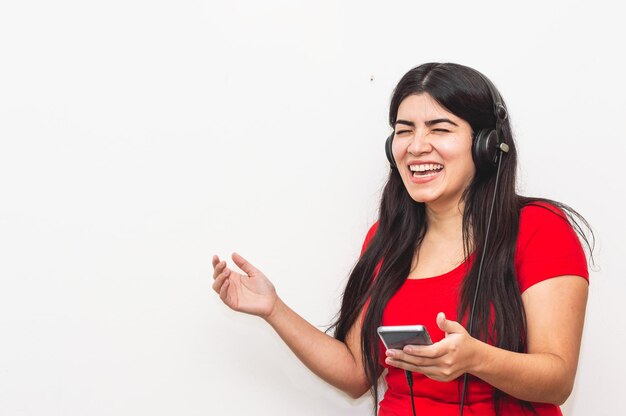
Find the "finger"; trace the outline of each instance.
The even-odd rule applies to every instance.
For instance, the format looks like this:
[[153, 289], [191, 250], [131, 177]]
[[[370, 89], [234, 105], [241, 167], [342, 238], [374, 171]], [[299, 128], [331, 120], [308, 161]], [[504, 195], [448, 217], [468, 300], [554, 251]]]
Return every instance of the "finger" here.
[[227, 268], [225, 272], [220, 274], [215, 280], [212, 286], [213, 290], [219, 293], [222, 286], [226, 280], [230, 275], [230, 270], [228, 269]]
[[420, 366], [418, 365], [429, 366], [434, 365], [432, 360], [440, 355], [436, 355], [436, 357], [432, 357], [423, 355], [414, 355], [406, 352], [402, 350], [386, 350], [386, 356], [393, 359], [393, 360], [402, 361], [410, 364]]
[[224, 303], [227, 303], [228, 299], [228, 290], [230, 283], [229, 279], [228, 281], [227, 279], [221, 287], [219, 293], [219, 295], [221, 299]]
[[442, 356], [446, 353], [444, 349], [440, 347], [439, 343], [435, 344], [426, 346], [412, 345], [408, 345], [403, 348], [402, 352], [415, 357], [420, 357], [434, 359]]
[[437, 324], [439, 328], [447, 334], [457, 333], [461, 333], [466, 332], [463, 326], [460, 324], [458, 322], [446, 319], [445, 314], [441, 311], [437, 316]]
[[233, 253], [232, 258], [236, 265], [247, 274], [250, 276], [258, 272], [258, 269], [257, 269], [250, 263], [247, 260], [237, 253]]
[[413, 366], [403, 361], [393, 359], [389, 357], [388, 356], [385, 360], [385, 364], [389, 365], [390, 366], [402, 369], [413, 371], [413, 370], [415, 366]]
[[216, 279], [219, 275], [219, 274], [223, 272], [226, 267], [226, 262], [224, 260], [217, 264], [217, 265], [214, 269], [213, 278]]
[[426, 371], [431, 371], [437, 366], [433, 363], [417, 363], [409, 362], [389, 357], [384, 360], [387, 365], [407, 370], [417, 372], [423, 373]]
[[387, 350], [386, 355], [396, 359], [409, 362], [418, 365], [422, 362], [426, 362], [426, 360], [432, 360], [445, 355], [445, 351], [439, 347], [439, 343], [432, 345], [407, 345], [401, 350]]
[[218, 256], [217, 255], [213, 255], [212, 260], [212, 264], [214, 268], [215, 268], [215, 267], [219, 262], [220, 261]]
[[430, 363], [422, 363], [416, 364], [387, 357], [385, 361], [387, 365], [406, 370], [423, 374], [431, 379], [439, 381], [450, 381], [458, 377], [460, 374], [449, 369], [442, 368], [433, 361]]

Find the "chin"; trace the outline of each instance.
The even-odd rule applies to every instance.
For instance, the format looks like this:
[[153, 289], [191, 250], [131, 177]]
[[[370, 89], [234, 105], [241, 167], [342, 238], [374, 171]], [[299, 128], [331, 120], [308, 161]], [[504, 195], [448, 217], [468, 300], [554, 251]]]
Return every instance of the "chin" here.
[[404, 181], [405, 188], [411, 199], [417, 203], [431, 204], [435, 204], [442, 207], [452, 204], [458, 204], [460, 201], [464, 190], [460, 188], [450, 189], [444, 184], [432, 184], [433, 186], [420, 186], [416, 187], [412, 182], [408, 184]]
[[419, 203], [424, 203], [426, 204], [434, 202], [438, 200], [440, 196], [441, 195], [427, 195], [423, 193], [419, 192], [421, 193], [413, 192], [414, 193], [409, 192], [410, 197], [416, 202]]
[[415, 192], [409, 192], [411, 199], [417, 203], [421, 203], [429, 205], [433, 208], [437, 207], [438, 208], [448, 209], [454, 206], [458, 206], [460, 202], [461, 198], [461, 194], [447, 195], [440, 192], [435, 193]]

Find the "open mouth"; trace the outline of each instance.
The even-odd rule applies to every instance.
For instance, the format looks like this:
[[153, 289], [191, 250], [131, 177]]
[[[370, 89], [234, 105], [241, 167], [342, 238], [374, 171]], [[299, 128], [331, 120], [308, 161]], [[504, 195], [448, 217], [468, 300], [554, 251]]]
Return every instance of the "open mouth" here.
[[425, 178], [423, 177], [433, 176], [440, 172], [444, 167], [440, 164], [431, 163], [429, 164], [420, 164], [410, 165], [409, 168], [412, 173], [412, 176], [417, 178], [418, 177]]

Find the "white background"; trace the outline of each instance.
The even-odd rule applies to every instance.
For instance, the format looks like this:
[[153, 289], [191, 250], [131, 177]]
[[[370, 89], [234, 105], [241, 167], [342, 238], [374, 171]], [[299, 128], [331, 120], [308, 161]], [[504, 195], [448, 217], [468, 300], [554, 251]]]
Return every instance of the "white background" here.
[[393, 87], [407, 70], [426, 61], [452, 61], [475, 67], [493, 79], [508, 104], [520, 154], [520, 192], [570, 203], [593, 224], [598, 241], [576, 388], [564, 409], [566, 415], [613, 415], [621, 412], [626, 340], [623, 299], [626, 292], [624, 200], [624, 98], [626, 91], [622, 15], [611, 2], [499, 2], [251, 1], [22, 1], [3, 1], [0, 6], [0, 415], [368, 415], [371, 403], [367, 396], [354, 402], [307, 371], [261, 319], [231, 312], [211, 290], [211, 254], [227, 256], [236, 249], [271, 277], [283, 299], [312, 323], [324, 329], [336, 313], [344, 283], [356, 260], [366, 231], [376, 217], [378, 199], [389, 168], [383, 152], [388, 104]]

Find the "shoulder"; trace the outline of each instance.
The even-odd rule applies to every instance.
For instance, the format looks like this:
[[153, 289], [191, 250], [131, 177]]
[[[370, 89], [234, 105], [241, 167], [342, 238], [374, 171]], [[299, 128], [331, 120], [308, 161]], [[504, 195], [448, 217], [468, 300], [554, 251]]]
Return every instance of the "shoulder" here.
[[[522, 251], [530, 244], [548, 243], [555, 240], [560, 242], [564, 239], [578, 241], [578, 238], [567, 216], [561, 209], [554, 205], [543, 201], [535, 201], [524, 206], [520, 211], [519, 230], [517, 247], [518, 251]], [[541, 235], [536, 239], [538, 233]]]
[[533, 235], [542, 229], [553, 228], [562, 231], [573, 230], [567, 216], [561, 209], [547, 202], [541, 201], [536, 201], [528, 204], [523, 207], [520, 212], [519, 232], [518, 241], [518, 249], [520, 245], [524, 246]]
[[376, 221], [369, 229], [365, 237], [365, 239], [362, 246], [361, 255], [364, 253], [376, 233], [378, 229], [379, 221]]
[[529, 203], [522, 208], [520, 214], [520, 228], [522, 225], [529, 226], [535, 226], [539, 224], [557, 221], [564, 221], [569, 223], [567, 216], [561, 209], [554, 205], [543, 201], [535, 201]]
[[518, 239], [516, 247], [515, 261], [521, 292], [532, 285], [548, 278], [564, 275], [577, 275], [588, 279], [588, 273], [585, 254], [577, 234], [572, 226], [565, 212], [556, 206], [547, 202], [539, 201], [529, 203], [521, 209], [520, 216]]

